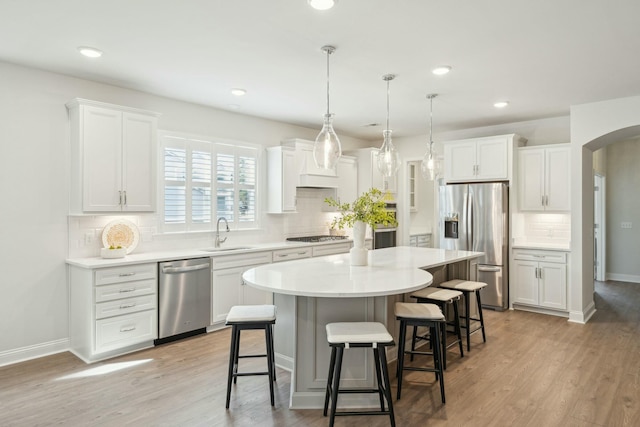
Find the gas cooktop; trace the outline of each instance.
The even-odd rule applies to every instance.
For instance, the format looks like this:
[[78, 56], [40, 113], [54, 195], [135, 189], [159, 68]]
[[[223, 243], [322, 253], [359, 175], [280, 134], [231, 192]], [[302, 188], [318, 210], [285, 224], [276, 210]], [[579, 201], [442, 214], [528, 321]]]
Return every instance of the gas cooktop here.
[[321, 235], [316, 236], [291, 237], [286, 239], [287, 241], [304, 242], [321, 242], [337, 240], [343, 240], [349, 238], [346, 236], [341, 236]]

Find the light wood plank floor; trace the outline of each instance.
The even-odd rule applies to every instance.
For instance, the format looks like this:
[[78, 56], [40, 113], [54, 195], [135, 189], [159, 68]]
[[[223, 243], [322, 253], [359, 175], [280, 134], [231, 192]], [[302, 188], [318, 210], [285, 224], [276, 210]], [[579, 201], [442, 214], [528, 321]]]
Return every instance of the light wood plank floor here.
[[[586, 325], [570, 324], [563, 318], [518, 311], [497, 312], [485, 311], [489, 341], [484, 345], [479, 334], [473, 335], [471, 352], [463, 358], [450, 351], [445, 377], [447, 404], [441, 405], [439, 390], [430, 373], [406, 372], [402, 399], [394, 403], [399, 426], [639, 426], [640, 420], [640, 285], [620, 282], [596, 283], [596, 316]], [[68, 352], [0, 368], [0, 426], [44, 426], [48, 425], [95, 426], [327, 426], [328, 421], [319, 410], [288, 410], [290, 375], [278, 368], [275, 410], [269, 406], [267, 377], [241, 377], [233, 391], [230, 411], [224, 408], [229, 331], [225, 330], [162, 346], [93, 365], [86, 365]], [[388, 425], [388, 417], [338, 417], [336, 426], [368, 425], [372, 427]], [[263, 351], [263, 335], [245, 335], [242, 342], [242, 351]], [[97, 369], [119, 368], [114, 372], [86, 376]], [[265, 359], [246, 359], [248, 364], [263, 364]]]

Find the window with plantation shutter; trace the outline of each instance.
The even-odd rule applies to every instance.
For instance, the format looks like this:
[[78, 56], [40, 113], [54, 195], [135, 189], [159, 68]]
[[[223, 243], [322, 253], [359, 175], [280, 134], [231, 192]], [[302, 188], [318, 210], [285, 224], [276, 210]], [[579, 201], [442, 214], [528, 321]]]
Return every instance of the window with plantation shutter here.
[[163, 162], [161, 181], [164, 223], [164, 231], [208, 231], [214, 229], [218, 218], [225, 217], [232, 229], [257, 228], [257, 202], [258, 147], [235, 143], [174, 135], [165, 132], [161, 134]]

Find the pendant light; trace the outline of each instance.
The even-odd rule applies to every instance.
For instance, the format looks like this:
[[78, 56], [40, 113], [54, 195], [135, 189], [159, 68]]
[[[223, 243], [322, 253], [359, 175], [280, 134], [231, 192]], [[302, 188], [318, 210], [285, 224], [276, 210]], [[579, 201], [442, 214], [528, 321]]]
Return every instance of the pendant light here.
[[421, 172], [424, 179], [432, 181], [435, 179], [436, 173], [436, 168], [434, 156], [433, 145], [432, 121], [433, 117], [433, 100], [438, 94], [428, 94], [426, 98], [430, 100], [430, 116], [429, 133], [428, 150], [425, 154], [422, 161], [421, 166]]
[[396, 174], [400, 164], [400, 156], [392, 141], [391, 136], [392, 131], [389, 125], [389, 82], [395, 78], [395, 75], [391, 74], [387, 74], [382, 77], [387, 83], [387, 118], [386, 127], [383, 133], [384, 140], [378, 155], [377, 164], [378, 169], [384, 177], [391, 177]]
[[329, 104], [329, 56], [335, 51], [335, 47], [326, 45], [320, 49], [327, 54], [327, 111], [324, 117], [324, 123], [322, 129], [317, 137], [315, 141], [313, 154], [315, 163], [317, 167], [325, 169], [335, 169], [337, 165], [338, 160], [342, 154], [340, 141], [333, 128], [332, 124], [333, 114], [330, 113]]

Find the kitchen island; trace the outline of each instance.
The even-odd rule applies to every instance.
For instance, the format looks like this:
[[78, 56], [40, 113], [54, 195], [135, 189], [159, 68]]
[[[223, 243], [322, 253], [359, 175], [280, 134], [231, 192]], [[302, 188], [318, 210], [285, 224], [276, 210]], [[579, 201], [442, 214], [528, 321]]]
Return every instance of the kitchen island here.
[[[393, 312], [395, 302], [404, 300], [404, 294], [432, 285], [433, 277], [427, 270], [447, 271], [447, 278], [474, 278], [474, 261], [484, 253], [477, 252], [408, 247], [395, 247], [369, 251], [369, 262], [367, 266], [350, 266], [348, 253], [265, 265], [250, 269], [243, 274], [243, 281], [248, 285], [274, 293], [274, 302], [278, 309], [274, 335], [277, 365], [292, 372], [289, 407], [298, 409], [323, 407], [330, 351], [326, 339], [325, 325], [330, 322], [361, 321], [375, 321], [383, 323], [394, 337], [398, 337], [398, 329]], [[344, 354], [343, 385], [350, 388], [372, 388], [375, 380], [371, 353], [357, 347]], [[341, 407], [364, 407], [380, 405], [375, 395], [348, 394], [341, 398]], [[387, 356], [394, 361], [397, 350], [393, 346]]]

